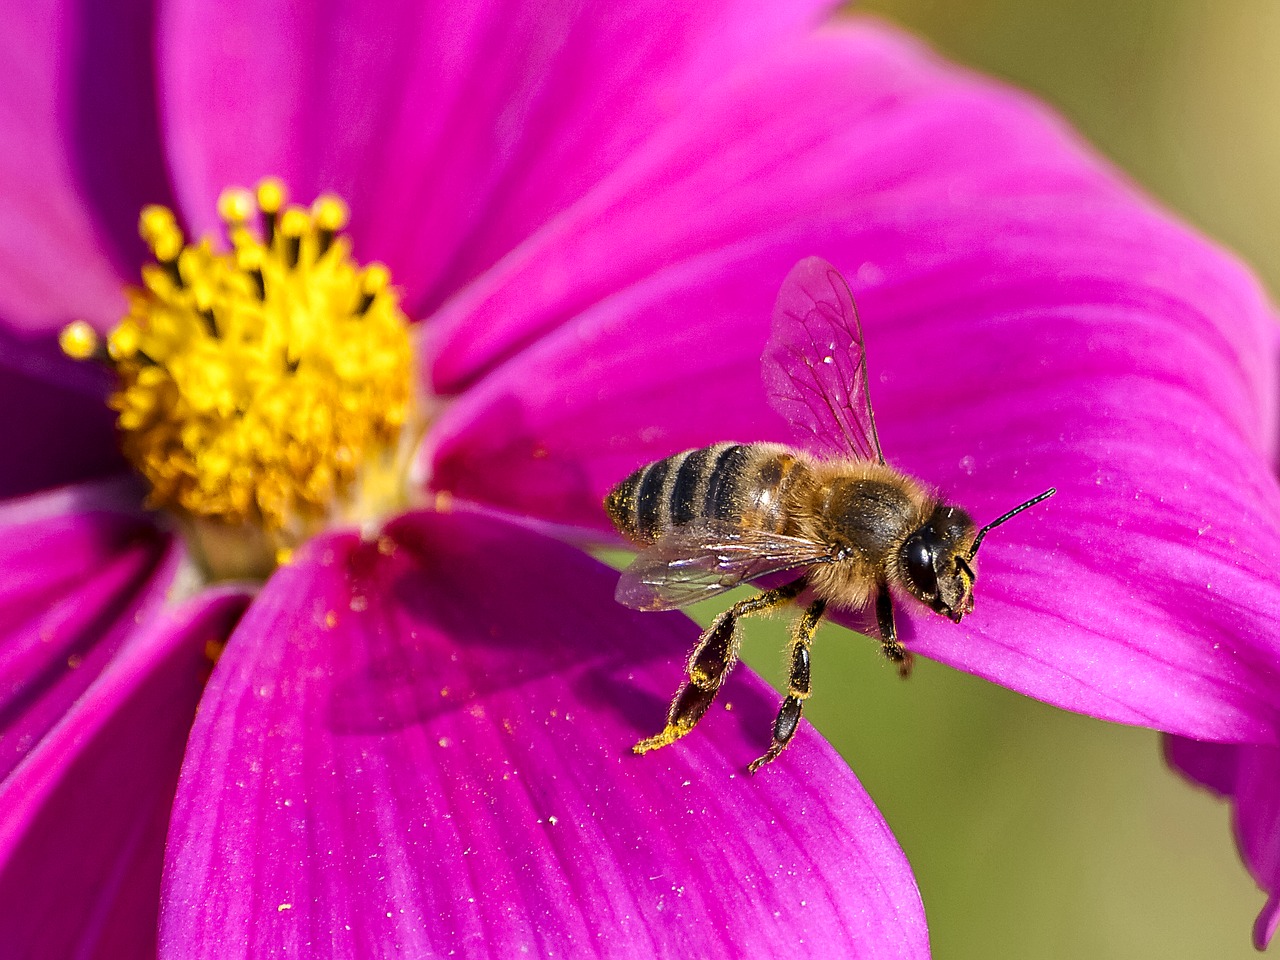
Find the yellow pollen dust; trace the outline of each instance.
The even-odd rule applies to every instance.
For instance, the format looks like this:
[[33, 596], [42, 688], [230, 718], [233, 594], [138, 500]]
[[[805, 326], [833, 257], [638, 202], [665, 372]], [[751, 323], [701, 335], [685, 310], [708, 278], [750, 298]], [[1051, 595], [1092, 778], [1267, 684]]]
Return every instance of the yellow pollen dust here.
[[385, 266], [356, 264], [346, 235], [347, 207], [337, 198], [323, 195], [309, 209], [289, 204], [281, 182], [268, 178], [254, 192], [231, 188], [218, 199], [230, 249], [216, 250], [208, 238], [188, 244], [170, 209], [148, 206], [140, 216], [140, 232], [156, 259], [142, 269], [143, 288], [127, 290], [129, 312], [103, 340], [84, 322], [71, 323], [61, 334], [61, 347], [71, 357], [103, 360], [114, 369], [119, 383], [108, 403], [116, 410], [123, 452], [151, 485], [149, 504], [199, 522], [254, 528], [264, 534], [273, 559], [284, 557], [304, 537], [334, 520], [361, 519], [372, 473], [383, 500], [393, 460], [402, 465], [405, 431], [413, 419], [412, 353], [408, 326]]

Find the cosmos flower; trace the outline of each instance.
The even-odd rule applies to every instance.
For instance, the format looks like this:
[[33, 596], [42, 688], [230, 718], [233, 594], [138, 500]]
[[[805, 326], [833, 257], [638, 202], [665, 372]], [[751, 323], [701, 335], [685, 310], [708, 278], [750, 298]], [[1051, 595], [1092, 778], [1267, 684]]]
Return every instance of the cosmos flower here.
[[[613, 574], [548, 533], [603, 528], [602, 493], [643, 461], [713, 441], [787, 438], [759, 386], [759, 355], [776, 286], [796, 259], [819, 253], [851, 277], [864, 315], [880, 432], [889, 458], [986, 518], [1052, 483], [1060, 497], [985, 545], [976, 612], [960, 626], [907, 614], [901, 627], [915, 650], [1068, 708], [1204, 739], [1273, 741], [1266, 691], [1274, 662], [1276, 488], [1265, 466], [1276, 384], [1261, 349], [1270, 313], [1248, 274], [1146, 204], [1035, 103], [943, 64], [883, 26], [818, 22], [820, 5], [628, 7], [625, 15], [527, 5], [251, 7], [174, 2], [153, 10], [50, 6], [12, 22], [7, 35], [22, 74], [3, 81], [6, 215], [0, 222], [1, 392], [17, 415], [1, 425], [8, 504], [0, 508], [0, 723], [0, 903], [0, 941], [41, 956], [145, 954], [156, 934], [164, 957], [288, 954], [779, 954], [927, 956], [922, 907], [900, 851], [852, 774], [810, 729], [761, 777], [739, 775], [767, 730], [777, 698], [743, 670], [693, 738], [638, 761], [625, 748], [659, 722], [695, 629], [681, 617], [626, 612], [611, 602]], [[238, 583], [190, 592], [190, 561], [228, 555], [143, 511], [113, 443], [103, 381], [50, 349], [51, 334], [75, 316], [103, 332], [127, 312], [122, 286], [137, 283], [136, 213], [157, 202], [177, 211], [190, 236], [220, 233], [218, 196], [274, 172], [306, 201], [328, 191], [349, 202], [355, 262], [387, 264], [391, 288], [351, 266], [346, 303], [392, 294], [421, 326], [424, 442], [405, 502], [351, 515], [329, 530], [321, 509], [254, 558], [287, 559], [252, 596]], [[110, 355], [143, 391], [116, 404], [143, 414], [168, 402], [148, 369], [180, 367], [123, 339]], [[321, 203], [298, 235], [316, 250], [333, 210]], [[376, 398], [351, 402], [390, 417], [375, 435], [415, 422]], [[152, 210], [149, 238], [161, 262], [173, 227]], [[251, 295], [257, 254], [246, 254], [233, 284]], [[67, 347], [91, 356], [104, 342], [82, 331]], [[234, 238], [246, 199], [221, 204]], [[326, 364], [355, 361], [319, 342]]]

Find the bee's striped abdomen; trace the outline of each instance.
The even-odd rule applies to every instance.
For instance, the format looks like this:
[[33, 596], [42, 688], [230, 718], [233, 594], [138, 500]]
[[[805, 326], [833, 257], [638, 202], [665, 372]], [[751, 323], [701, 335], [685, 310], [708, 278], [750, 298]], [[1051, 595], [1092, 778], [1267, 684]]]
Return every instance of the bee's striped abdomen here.
[[617, 529], [631, 540], [644, 543], [655, 541], [665, 531], [688, 523], [703, 516], [709, 481], [725, 453], [746, 448], [735, 444], [721, 444], [715, 446], [691, 450], [651, 463], [628, 476], [611, 491], [605, 502], [606, 510]]
[[643, 467], [618, 484], [607, 497], [604, 505], [617, 530], [638, 543], [651, 543], [668, 531], [702, 520], [721, 521], [755, 528], [780, 529], [784, 523], [783, 490], [795, 479], [798, 463], [793, 455], [776, 445], [727, 443], [686, 451]]

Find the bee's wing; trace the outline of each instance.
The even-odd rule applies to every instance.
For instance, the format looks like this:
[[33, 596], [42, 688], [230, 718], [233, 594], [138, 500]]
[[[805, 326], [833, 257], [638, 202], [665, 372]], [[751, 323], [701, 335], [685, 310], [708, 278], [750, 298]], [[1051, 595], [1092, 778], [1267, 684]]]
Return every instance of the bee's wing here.
[[616, 599], [625, 606], [648, 611], [676, 609], [717, 595], [753, 579], [792, 568], [833, 560], [830, 546], [803, 539], [754, 530], [742, 530], [724, 525], [696, 525], [668, 533], [641, 553], [622, 574], [616, 592]]
[[790, 422], [804, 446], [832, 455], [884, 462], [870, 402], [863, 334], [852, 294], [842, 275], [828, 262], [815, 256], [798, 262], [784, 280], [775, 305], [770, 336], [762, 358], [762, 375], [773, 407]]

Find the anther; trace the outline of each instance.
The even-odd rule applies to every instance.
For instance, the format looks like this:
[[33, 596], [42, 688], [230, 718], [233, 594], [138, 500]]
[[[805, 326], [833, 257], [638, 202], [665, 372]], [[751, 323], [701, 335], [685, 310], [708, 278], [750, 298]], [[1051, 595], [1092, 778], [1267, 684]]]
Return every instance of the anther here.
[[157, 237], [153, 244], [153, 251], [157, 262], [176, 287], [180, 289], [185, 285], [179, 265], [179, 260], [183, 250], [183, 239], [181, 233], [176, 231]]
[[285, 261], [290, 268], [296, 268], [299, 262], [302, 238], [310, 224], [310, 220], [302, 209], [295, 207], [289, 207], [280, 219], [279, 230], [282, 236], [285, 248]]
[[184, 247], [185, 239], [172, 212], [166, 208], [158, 205], [152, 205], [144, 208], [139, 220], [139, 233], [151, 249], [156, 260], [176, 287], [181, 288], [183, 284], [183, 279], [178, 266], [178, 259]]
[[66, 355], [76, 360], [99, 359], [106, 359], [106, 354], [97, 332], [85, 321], [77, 320], [64, 327], [59, 335], [59, 346]]
[[249, 191], [243, 188], [229, 188], [221, 193], [218, 199], [218, 211], [219, 215], [229, 229], [229, 233], [234, 233], [234, 228], [243, 226], [254, 213], [254, 197]]
[[312, 216], [317, 228], [317, 259], [328, 251], [337, 233], [347, 225], [349, 218], [349, 211], [345, 203], [335, 196], [323, 195], [312, 204]]
[[212, 337], [217, 338], [219, 334], [213, 307], [213, 299], [207, 287], [201, 287], [195, 291], [194, 299], [197, 314], [203, 322], [208, 333]]
[[264, 276], [262, 271], [263, 253], [262, 248], [255, 244], [238, 247], [236, 253], [236, 265], [254, 283], [255, 293], [258, 300], [265, 300], [266, 293]]
[[385, 290], [390, 280], [389, 270], [379, 262], [368, 265], [361, 278], [361, 288], [362, 296], [355, 312], [362, 317], [369, 310], [379, 293]]
[[182, 236], [174, 215], [167, 207], [153, 204], [143, 208], [139, 218], [139, 232], [143, 240], [154, 249], [155, 244], [159, 238], [176, 233], [181, 247]]
[[133, 359], [140, 349], [141, 331], [134, 323], [122, 322], [109, 335], [107, 341], [107, 353], [112, 360], [119, 361]]
[[276, 178], [270, 177], [262, 180], [258, 185], [256, 195], [258, 206], [262, 216], [264, 245], [270, 247], [274, 241], [279, 212], [286, 201], [287, 195], [283, 182]]
[[181, 289], [186, 285], [181, 270], [181, 250], [179, 254], [169, 259], [158, 259], [158, 263], [173, 283], [176, 288]]
[[261, 245], [258, 235], [245, 224], [229, 225], [227, 233], [232, 250], [238, 252], [247, 248], [260, 247]]

